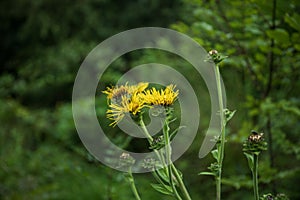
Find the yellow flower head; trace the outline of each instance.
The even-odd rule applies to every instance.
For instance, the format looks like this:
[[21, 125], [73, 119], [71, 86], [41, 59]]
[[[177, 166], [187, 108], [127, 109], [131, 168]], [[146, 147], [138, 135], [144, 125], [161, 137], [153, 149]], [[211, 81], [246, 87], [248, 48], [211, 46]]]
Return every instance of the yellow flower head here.
[[115, 121], [110, 124], [111, 125], [115, 126], [117, 123], [123, 119], [126, 113], [130, 113], [134, 115], [135, 115], [140, 112], [143, 107], [145, 106], [144, 102], [140, 97], [141, 92], [142, 92], [148, 87], [148, 83], [143, 83], [143, 82], [136, 85], [128, 86], [127, 83], [124, 85], [109, 88], [109, 87], [102, 93], [107, 94], [108, 104], [110, 108], [110, 109], [107, 110], [107, 118], [108, 118]]
[[150, 89], [145, 91], [141, 96], [145, 103], [152, 105], [157, 105], [168, 106], [173, 104], [177, 98], [179, 93], [179, 91], [178, 90], [174, 91], [174, 90], [176, 86], [171, 84], [172, 85], [167, 86], [165, 89], [157, 90], [154, 87]]
[[107, 87], [105, 91], [102, 92], [105, 94], [107, 94], [107, 98], [108, 100], [118, 104], [122, 103], [121, 102], [123, 97], [131, 98], [129, 97], [131, 97], [133, 93], [139, 93], [143, 91], [148, 87], [148, 83], [141, 82], [136, 85], [134, 85], [128, 86], [128, 82], [124, 85], [113, 87]]

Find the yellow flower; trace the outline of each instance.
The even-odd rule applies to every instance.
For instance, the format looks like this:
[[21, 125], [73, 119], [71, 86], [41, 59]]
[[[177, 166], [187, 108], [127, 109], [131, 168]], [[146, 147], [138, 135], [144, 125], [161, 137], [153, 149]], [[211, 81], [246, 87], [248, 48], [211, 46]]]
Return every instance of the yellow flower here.
[[110, 109], [107, 110], [107, 118], [108, 118], [114, 121], [109, 125], [114, 126], [120, 121], [123, 119], [126, 113], [130, 113], [134, 115], [135, 115], [140, 112], [143, 107], [146, 106], [143, 101], [140, 97], [141, 92], [142, 92], [148, 87], [148, 83], [143, 83], [143, 82], [136, 85], [128, 86], [127, 83], [124, 85], [109, 88], [109, 86], [103, 93], [107, 94], [108, 104], [110, 108]]
[[171, 84], [172, 85], [167, 86], [165, 89], [157, 90], [154, 87], [148, 90], [146, 90], [142, 95], [141, 93], [141, 98], [143, 99], [145, 103], [152, 105], [159, 105], [168, 106], [173, 104], [177, 98], [179, 93], [179, 91], [178, 90], [174, 91], [174, 90], [176, 86]]
[[128, 82], [124, 85], [113, 87], [107, 87], [105, 91], [102, 92], [105, 94], [107, 94], [107, 99], [114, 102], [115, 103], [120, 103], [122, 99], [124, 96], [128, 98], [129, 98], [133, 95], [132, 94], [136, 92], [139, 93], [143, 91], [148, 87], [148, 83], [141, 82], [136, 85], [134, 85], [128, 86]]

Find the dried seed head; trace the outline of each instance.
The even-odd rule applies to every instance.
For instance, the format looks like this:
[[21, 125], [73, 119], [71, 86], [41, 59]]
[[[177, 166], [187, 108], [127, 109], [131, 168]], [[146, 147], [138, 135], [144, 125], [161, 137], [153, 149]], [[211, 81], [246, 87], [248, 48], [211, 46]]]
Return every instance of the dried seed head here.
[[267, 150], [267, 144], [264, 139], [263, 135], [265, 134], [263, 133], [259, 133], [255, 131], [251, 131], [251, 135], [248, 138], [243, 144], [243, 151], [246, 152], [258, 155], [261, 151], [266, 150]]
[[119, 159], [120, 157], [119, 162], [119, 167], [127, 167], [131, 166], [135, 163], [135, 159], [129, 154], [124, 152], [120, 155]]
[[248, 137], [248, 141], [251, 142], [256, 142], [256, 143], [261, 141], [262, 139], [263, 141], [263, 137], [264, 133], [258, 133], [255, 131], [250, 131], [253, 133]]
[[142, 165], [144, 168], [149, 169], [153, 169], [154, 168], [156, 164], [156, 160], [152, 158], [147, 158], [145, 159], [144, 160], [144, 161]]
[[228, 57], [221, 54], [216, 50], [212, 50], [208, 52], [208, 58], [205, 60], [209, 62], [214, 62], [216, 65], [223, 61], [226, 57], [227, 58]]
[[210, 49], [209, 54], [212, 55], [218, 54], [218, 51], [216, 50], [211, 50]]
[[120, 157], [120, 159], [124, 159], [125, 160], [129, 158], [130, 158], [130, 154], [123, 152]]

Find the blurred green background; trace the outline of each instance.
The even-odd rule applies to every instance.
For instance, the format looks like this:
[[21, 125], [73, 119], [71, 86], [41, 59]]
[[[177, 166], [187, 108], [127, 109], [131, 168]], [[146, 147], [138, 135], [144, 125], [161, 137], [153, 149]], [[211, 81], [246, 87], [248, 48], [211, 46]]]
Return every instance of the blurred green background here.
[[[221, 65], [221, 71], [227, 92], [227, 104], [229, 109], [236, 109], [237, 113], [228, 126], [224, 168], [223, 199], [252, 199], [251, 175], [242, 152], [242, 141], [246, 139], [252, 129], [264, 132], [269, 145], [269, 150], [263, 153], [260, 159], [260, 193], [285, 193], [292, 199], [300, 199], [299, 183], [300, 177], [299, 110], [300, 70], [300, 2], [296, 0], [223, 0], [126, 0], [41, 0], [37, 1], [21, 0], [1, 0], [0, 5], [1, 31], [0, 80], [0, 199], [88, 199], [121, 200], [134, 199], [129, 186], [124, 180], [122, 173], [104, 166], [98, 162], [86, 151], [77, 134], [72, 117], [71, 104], [72, 87], [77, 71], [86, 55], [98, 44], [110, 36], [128, 29], [147, 26], [165, 27], [182, 32], [193, 38], [207, 50], [215, 49], [230, 57]], [[209, 122], [209, 110], [209, 98], [204, 84], [199, 82], [199, 78], [186, 61], [171, 54], [156, 50], [148, 50], [129, 53], [116, 60], [106, 72], [96, 95], [99, 122], [107, 127], [106, 133], [118, 144], [128, 143], [127, 147], [138, 151], [144, 148], [142, 144], [120, 133], [117, 128], [108, 127], [109, 121], [105, 118], [106, 100], [101, 91], [107, 86], [115, 83], [122, 74], [134, 66], [142, 63], [157, 62], [171, 66], [187, 76], [193, 86], [197, 86], [197, 93], [202, 102], [200, 128], [194, 143], [182, 157], [175, 163], [184, 175], [184, 180], [194, 200], [215, 199], [215, 188], [213, 178], [205, 176], [197, 176], [198, 172], [206, 170], [212, 160], [211, 155], [201, 160], [197, 157], [201, 140]], [[170, 199], [151, 189], [150, 182], [154, 182], [150, 174], [137, 174], [136, 178], [137, 186], [143, 199]]]

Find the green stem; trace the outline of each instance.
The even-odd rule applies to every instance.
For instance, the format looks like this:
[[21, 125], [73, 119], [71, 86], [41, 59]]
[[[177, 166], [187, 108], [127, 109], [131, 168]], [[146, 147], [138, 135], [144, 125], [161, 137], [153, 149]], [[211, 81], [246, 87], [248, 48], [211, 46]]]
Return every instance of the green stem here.
[[225, 142], [225, 123], [223, 99], [222, 94], [221, 81], [219, 67], [220, 66], [216, 65], [215, 78], [216, 76], [217, 85], [217, 89], [219, 105], [220, 110], [221, 128], [220, 146], [219, 149], [218, 158], [219, 170], [218, 175], [216, 178], [216, 199], [219, 200], [221, 199], [221, 188], [222, 172], [222, 168], [224, 156]]
[[253, 165], [254, 164], [252, 173], [253, 177], [253, 184], [254, 194], [255, 200], [259, 200], [258, 184], [258, 155], [254, 154], [253, 155], [253, 163], [254, 161]]
[[[145, 136], [150, 144], [153, 142], [153, 138], [152, 137], [149, 133], [146, 127], [142, 118], [141, 116], [139, 122], [139, 123], [142, 130]], [[164, 167], [166, 166], [164, 158], [157, 150], [154, 150], [155, 153], [160, 161]]]
[[221, 182], [220, 178], [222, 177], [216, 177], [215, 181], [216, 179], [216, 199], [219, 200], [221, 199]]
[[[170, 178], [172, 175], [172, 170], [174, 173], [174, 177], [175, 175], [176, 180], [179, 184], [179, 186], [186, 198], [186, 200], [191, 200], [191, 199], [178, 172], [172, 161], [169, 160], [168, 173]], [[149, 133], [143, 121], [142, 117], [141, 117], [139, 122], [140, 124], [141, 129], [142, 129], [144, 134], [147, 138], [150, 144], [153, 140], [153, 139], [151, 135]], [[163, 166], [166, 166], [164, 159], [163, 161], [163, 156], [161, 156], [157, 150], [154, 150], [154, 151], [162, 163]], [[173, 183], [172, 187], [173, 190], [176, 198], [180, 200], [182, 199], [178, 193], [175, 187]], [[170, 184], [172, 184], [173, 182], [174, 181], [170, 180]], [[168, 135], [168, 139], [169, 141], [169, 137]], [[171, 174], [171, 176], [170, 176], [170, 172]]]
[[144, 134], [147, 138], [149, 142], [149, 143], [153, 142], [153, 138], [152, 137], [149, 133], [145, 125], [142, 117], [140, 117], [139, 123], [142, 130]]
[[172, 162], [171, 166], [177, 181], [178, 181], [179, 185], [179, 189], [180, 188], [182, 192], [185, 197], [186, 200], [191, 200], [191, 198], [183, 182], [181, 177], [178, 172], [174, 164]]
[[136, 199], [137, 200], [141, 200], [141, 199], [136, 188], [133, 176], [132, 177], [131, 167], [129, 167], [129, 169], [128, 173], [130, 177], [131, 178], [128, 178], [131, 188], [132, 191]]
[[167, 118], [164, 123], [164, 131], [163, 131], [165, 142], [166, 157], [168, 168], [168, 170], [169, 182], [172, 188], [173, 192], [175, 196], [178, 200], [181, 200], [181, 198], [177, 191], [175, 186], [173, 182], [173, 175], [171, 165], [172, 162], [171, 157], [171, 149], [169, 135], [169, 128]]

